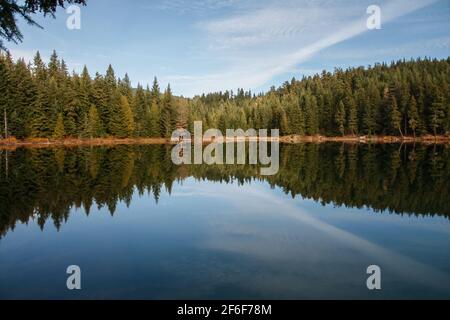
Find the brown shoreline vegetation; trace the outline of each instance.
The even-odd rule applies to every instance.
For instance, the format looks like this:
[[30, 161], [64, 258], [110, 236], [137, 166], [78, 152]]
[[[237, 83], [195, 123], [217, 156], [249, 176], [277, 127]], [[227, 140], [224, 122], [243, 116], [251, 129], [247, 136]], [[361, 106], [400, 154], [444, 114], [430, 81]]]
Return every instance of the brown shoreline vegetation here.
[[[22, 147], [44, 147], [63, 146], [67, 147], [90, 146], [127, 145], [177, 144], [181, 141], [172, 141], [168, 138], [122, 138], [108, 137], [106, 138], [94, 138], [90, 139], [72, 138], [68, 138], [60, 140], [44, 139], [31, 139], [19, 140], [15, 138], [4, 139], [0, 139], [0, 149], [14, 149]], [[307, 136], [292, 135], [288, 136], [282, 136], [277, 139], [280, 143], [289, 144], [312, 143], [324, 143], [328, 142], [345, 143], [356, 143], [363, 144], [374, 143], [379, 144], [408, 143], [431, 144], [450, 144], [450, 135], [445, 136], [441, 135], [436, 137], [431, 135], [417, 137], [403, 136], [405, 137], [393, 136], [351, 136], [331, 137], [318, 135], [314, 136]], [[245, 141], [259, 141], [263, 139], [267, 141], [275, 141], [271, 138], [247, 137]], [[215, 140], [219, 142], [224, 142], [243, 141], [239, 138], [225, 138], [221, 141]], [[214, 140], [203, 140], [203, 143], [210, 143]]]

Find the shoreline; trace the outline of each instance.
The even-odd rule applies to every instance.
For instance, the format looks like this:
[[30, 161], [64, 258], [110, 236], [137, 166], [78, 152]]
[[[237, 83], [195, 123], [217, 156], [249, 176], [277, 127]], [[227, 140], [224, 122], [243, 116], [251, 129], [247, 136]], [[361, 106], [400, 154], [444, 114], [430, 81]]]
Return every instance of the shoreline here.
[[[419, 137], [377, 136], [349, 136], [337, 137], [315, 136], [302, 136], [292, 135], [279, 137], [278, 139], [253, 137], [241, 138], [226, 138], [214, 140], [202, 140], [202, 143], [207, 144], [211, 143], [215, 141], [220, 143], [250, 141], [278, 141], [284, 144], [319, 143], [325, 143], [329, 142], [355, 144], [396, 144], [400, 143], [407, 144], [450, 144], [450, 136], [425, 136]], [[179, 141], [173, 141], [169, 138], [100, 138], [86, 139], [68, 138], [63, 140], [39, 139], [28, 139], [24, 140], [8, 139], [0, 140], [0, 149], [12, 149], [24, 147], [45, 147], [62, 146], [66, 147], [89, 146], [126, 145], [174, 145], [179, 143]]]

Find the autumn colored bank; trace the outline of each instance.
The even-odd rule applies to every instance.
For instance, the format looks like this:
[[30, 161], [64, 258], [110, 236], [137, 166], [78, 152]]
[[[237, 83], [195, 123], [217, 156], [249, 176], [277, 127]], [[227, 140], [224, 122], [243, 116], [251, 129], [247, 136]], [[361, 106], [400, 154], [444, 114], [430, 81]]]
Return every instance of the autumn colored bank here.
[[[31, 139], [19, 140], [14, 138], [4, 139], [0, 139], [0, 148], [5, 149], [10, 147], [14, 148], [19, 147], [40, 147], [63, 146], [98, 146], [143, 144], [141, 145], [160, 144], [175, 144], [179, 141], [172, 141], [168, 138], [118, 138], [110, 137], [108, 138], [102, 138], [84, 139], [70, 138], [58, 140], [46, 139]], [[293, 135], [289, 136], [284, 136], [277, 139], [279, 142], [287, 144], [310, 143], [323, 143], [327, 142], [348, 143], [414, 143], [437, 144], [450, 144], [450, 136], [429, 136], [415, 137], [381, 136], [345, 136], [341, 137], [311, 136], [304, 136]], [[269, 138], [248, 137], [246, 141], [253, 141], [263, 139], [270, 141], [275, 139]], [[236, 139], [228, 138], [224, 138], [223, 142], [237, 141]], [[211, 143], [213, 140], [203, 140], [204, 143]]]

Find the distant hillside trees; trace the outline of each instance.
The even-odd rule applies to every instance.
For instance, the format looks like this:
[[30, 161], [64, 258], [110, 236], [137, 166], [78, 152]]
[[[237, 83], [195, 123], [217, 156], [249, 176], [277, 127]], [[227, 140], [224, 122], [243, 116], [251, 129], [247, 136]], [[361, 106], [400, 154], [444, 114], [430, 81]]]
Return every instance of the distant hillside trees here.
[[[190, 101], [189, 121], [202, 120], [206, 128], [219, 128], [225, 119], [231, 127], [238, 123], [243, 129], [254, 128], [281, 129], [282, 135], [317, 135], [335, 136], [344, 135], [380, 135], [411, 136], [431, 134], [441, 135], [450, 133], [450, 58], [443, 60], [420, 59], [409, 61], [399, 61], [389, 64], [380, 64], [367, 68], [359, 67], [346, 70], [336, 69], [333, 73], [327, 72], [284, 83], [279, 89], [273, 88], [267, 93], [256, 95], [240, 90], [236, 93], [227, 91], [198, 96]], [[241, 121], [235, 121], [238, 116]]]

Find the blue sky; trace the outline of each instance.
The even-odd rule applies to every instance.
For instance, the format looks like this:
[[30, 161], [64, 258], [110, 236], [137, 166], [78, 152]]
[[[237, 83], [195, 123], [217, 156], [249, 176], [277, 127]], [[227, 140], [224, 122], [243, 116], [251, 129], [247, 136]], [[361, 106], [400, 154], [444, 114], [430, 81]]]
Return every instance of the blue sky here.
[[[385, 61], [423, 56], [446, 58], [450, 55], [450, 0], [296, 0], [146, 0], [88, 0], [88, 6], [81, 9], [81, 30], [69, 30], [66, 26], [66, 21], [69, 16], [63, 9], [59, 10], [56, 19], [37, 17], [37, 21], [43, 26], [43, 30], [19, 22], [25, 38], [20, 45], [8, 44], [13, 56], [30, 60], [38, 49], [47, 60], [54, 48], [67, 62], [70, 68], [80, 72], [85, 63], [93, 76], [97, 71], [103, 74], [110, 63], [121, 78], [127, 71], [134, 85], [151, 83], [155, 75], [163, 86], [170, 82], [175, 94], [186, 96], [241, 87], [257, 92], [266, 90], [273, 85], [277, 86], [294, 77], [299, 78], [336, 67], [367, 65]], [[381, 8], [382, 30], [367, 30], [367, 7], [374, 4]]]

